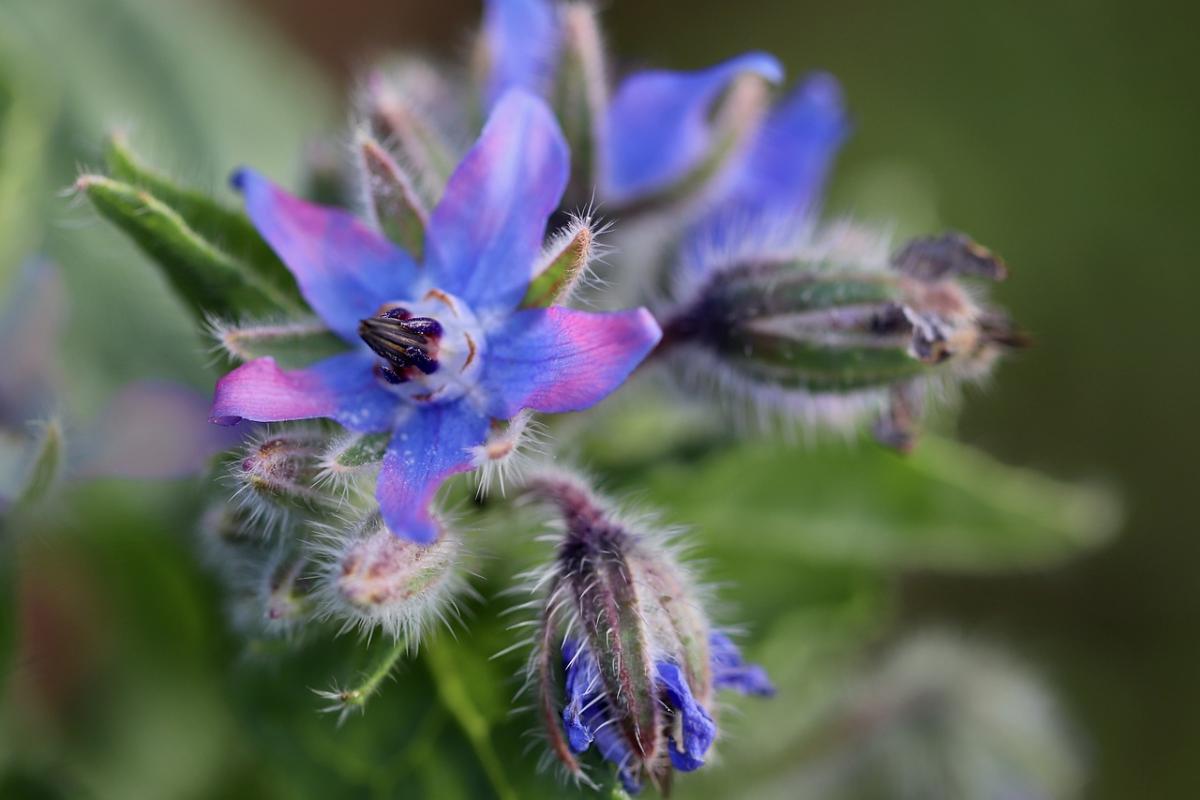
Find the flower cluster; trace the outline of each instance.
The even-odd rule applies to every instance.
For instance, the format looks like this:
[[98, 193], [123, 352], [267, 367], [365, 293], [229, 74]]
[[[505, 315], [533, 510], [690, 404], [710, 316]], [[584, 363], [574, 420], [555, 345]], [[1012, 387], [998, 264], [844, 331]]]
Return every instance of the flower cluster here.
[[[870, 418], [879, 441], [902, 450], [912, 448], [926, 401], [986, 373], [998, 354], [1024, 341], [1012, 323], [968, 283], [1006, 277], [1003, 261], [962, 234], [931, 235], [894, 248], [885, 235], [821, 215], [822, 187], [849, 128], [840, 86], [829, 74], [811, 74], [775, 103], [771, 94], [785, 73], [773, 56], [751, 52], [699, 71], [645, 70], [612, 82], [595, 8], [584, 1], [488, 0], [471, 78], [455, 79], [423, 60], [373, 70], [358, 96], [342, 205], [322, 205], [292, 194], [250, 168], [233, 176], [246, 216], [219, 207], [149, 202], [143, 192], [94, 175], [79, 182], [101, 209], [173, 266], [170, 274], [233, 367], [216, 383], [210, 421], [245, 432], [240, 449], [226, 459], [225, 490], [201, 525], [210, 555], [230, 580], [235, 618], [253, 635], [290, 636], [328, 621], [414, 644], [428, 623], [454, 613], [456, 599], [469, 592], [463, 560], [470, 543], [451, 518], [445, 485], [458, 473], [478, 471], [480, 497], [509, 485], [558, 509], [563, 529], [535, 580], [532, 605], [538, 610], [529, 683], [552, 756], [577, 780], [589, 783], [583, 754], [595, 749], [631, 793], [648, 782], [667, 792], [675, 774], [704, 766], [718, 737], [717, 690], [769, 696], [773, 685], [706, 614], [706, 597], [672, 545], [650, 524], [619, 515], [577, 476], [528, 466], [531, 451], [549, 461], [553, 416], [589, 409], [619, 389], [644, 364], [662, 364], [687, 393], [757, 424], [855, 426]], [[362, 703], [390, 670], [391, 661], [373, 672], [367, 689], [325, 693], [342, 712]], [[115, 163], [137, 179], [139, 167], [120, 150]], [[597, 223], [594, 202], [610, 219]]]

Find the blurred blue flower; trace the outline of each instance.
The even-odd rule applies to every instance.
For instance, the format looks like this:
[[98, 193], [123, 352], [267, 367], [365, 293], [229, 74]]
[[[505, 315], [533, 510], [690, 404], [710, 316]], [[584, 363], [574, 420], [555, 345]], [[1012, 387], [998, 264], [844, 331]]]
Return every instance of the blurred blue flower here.
[[[598, 188], [604, 199], [625, 206], [662, 193], [698, 170], [721, 146], [710, 119], [713, 106], [740, 76], [755, 75], [774, 84], [783, 78], [783, 68], [772, 55], [754, 51], [698, 71], [645, 70], [632, 73], [618, 85], [597, 119]], [[489, 55], [485, 99], [490, 102], [500, 89], [518, 87], [547, 96], [554, 87], [555, 70], [560, 67], [567, 33], [567, 15], [579, 6], [544, 0], [487, 0], [485, 12], [483, 39]], [[589, 87], [596, 97], [608, 98], [607, 86]], [[604, 81], [602, 68], [595, 80]]]
[[445, 477], [472, 468], [471, 448], [485, 441], [492, 419], [510, 419], [523, 409], [552, 413], [587, 409], [618, 387], [659, 340], [661, 332], [647, 310], [590, 314], [561, 307], [522, 309], [549, 219], [560, 202], [569, 172], [568, 148], [550, 111], [541, 100], [521, 91], [510, 91], [498, 101], [478, 141], [455, 170], [427, 225], [424, 265], [343, 211], [316, 206], [291, 196], [250, 170], [234, 176], [252, 221], [292, 271], [312, 309], [353, 349], [300, 370], [284, 371], [269, 356], [246, 363], [218, 382], [210, 417], [220, 424], [329, 417], [356, 433], [391, 432], [376, 491], [385, 522], [397, 534], [419, 542], [435, 541], [439, 528], [428, 507]]

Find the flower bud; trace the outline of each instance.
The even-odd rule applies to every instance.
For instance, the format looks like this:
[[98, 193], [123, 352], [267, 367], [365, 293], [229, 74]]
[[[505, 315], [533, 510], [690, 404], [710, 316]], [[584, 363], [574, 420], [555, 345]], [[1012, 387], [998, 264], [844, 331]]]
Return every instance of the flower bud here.
[[877, 435], [903, 450], [912, 441], [927, 387], [939, 388], [984, 375], [998, 354], [1024, 342], [1007, 317], [978, 303], [958, 279], [962, 276], [979, 276], [999, 280], [1007, 273], [999, 259], [960, 234], [913, 241], [889, 261], [884, 244], [847, 225], [809, 234], [800, 244], [766, 255], [764, 250], [709, 252], [685, 271], [690, 285], [680, 290], [686, 298], [665, 326], [664, 347], [672, 351], [685, 383], [706, 385], [721, 397], [747, 402], [760, 419], [797, 419], [803, 423], [853, 424], [866, 414], [878, 415]]
[[266, 554], [245, 575], [237, 588], [241, 590], [242, 598], [233, 608], [234, 623], [241, 629], [249, 633], [264, 633], [270, 636], [290, 636], [297, 628], [311, 617], [312, 605], [311, 599], [312, 563], [300, 553], [278, 550]]
[[462, 541], [458, 533], [443, 523], [439, 537], [430, 545], [421, 545], [397, 536], [387, 528], [376, 510], [348, 532], [327, 532], [318, 547], [317, 558], [325, 565], [320, 578], [323, 614], [341, 621], [346, 628], [358, 627], [366, 632], [377, 627], [394, 637], [405, 637], [414, 645], [425, 626], [433, 619], [445, 621], [447, 612], [455, 613], [453, 598], [467, 590], [461, 574]]
[[[718, 731], [714, 717], [714, 690], [727, 687], [764, 695], [772, 690], [761, 669], [745, 666], [731, 640], [711, 628], [693, 578], [663, 541], [612, 513], [575, 477], [546, 473], [527, 482], [531, 494], [556, 506], [565, 523], [554, 563], [537, 584], [545, 587], [545, 602], [531, 666], [532, 682], [537, 688], [538, 704], [552, 752], [576, 779], [587, 780], [577, 756], [595, 744], [602, 757], [616, 765], [619, 777], [628, 792], [637, 792], [646, 778], [662, 789], [669, 787], [674, 770], [691, 771], [703, 765]], [[562, 666], [560, 703], [559, 662]]]
[[319, 510], [336, 506], [336, 498], [317, 489], [326, 442], [325, 437], [315, 430], [301, 427], [266, 433], [253, 439], [247, 443], [239, 459], [231, 466], [230, 475], [236, 489], [234, 496], [247, 513], [250, 522], [259, 523], [268, 530], [296, 510]]
[[461, 95], [432, 65], [412, 58], [391, 64], [368, 74], [358, 100], [357, 117], [374, 138], [386, 146], [402, 168], [414, 178], [414, 189], [428, 206], [440, 196], [458, 157], [451, 143], [453, 133], [459, 133], [468, 128], [457, 101]]

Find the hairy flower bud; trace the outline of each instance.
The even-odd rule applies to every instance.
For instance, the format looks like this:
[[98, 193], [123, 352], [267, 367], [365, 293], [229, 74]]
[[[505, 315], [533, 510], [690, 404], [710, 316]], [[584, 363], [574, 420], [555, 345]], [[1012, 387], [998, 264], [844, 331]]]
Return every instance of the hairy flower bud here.
[[372, 512], [349, 532], [327, 531], [317, 547], [317, 557], [324, 565], [320, 579], [323, 614], [342, 622], [346, 628], [357, 627], [365, 631], [378, 627], [394, 637], [405, 637], [414, 645], [426, 624], [435, 619], [445, 621], [447, 613], [455, 614], [454, 598], [467, 590], [461, 573], [462, 541], [457, 532], [441, 523], [438, 539], [425, 546], [397, 536], [383, 522], [378, 512]]
[[279, 549], [266, 553], [234, 584], [241, 597], [232, 608], [235, 626], [251, 634], [265, 634], [271, 636], [291, 636], [301, 624], [310, 619], [312, 611], [312, 563], [300, 552]]
[[869, 412], [880, 416], [875, 432], [882, 441], [905, 450], [911, 443], [926, 391], [983, 375], [1000, 352], [1024, 342], [1007, 317], [978, 303], [958, 279], [967, 276], [1001, 280], [1007, 272], [998, 258], [959, 234], [915, 240], [889, 260], [885, 243], [846, 225], [810, 234], [801, 243], [774, 253], [709, 252], [689, 268], [681, 294], [686, 297], [665, 327], [664, 347], [674, 352], [686, 382], [708, 384], [720, 397], [749, 401], [758, 418], [795, 418], [808, 423], [853, 423]]
[[238, 460], [231, 466], [230, 475], [236, 489], [234, 497], [246, 511], [252, 523], [260, 523], [268, 529], [279, 523], [291, 512], [298, 509], [319, 510], [336, 505], [336, 499], [318, 488], [327, 438], [317, 431], [302, 427], [269, 432], [253, 438], [247, 443]]
[[603, 758], [615, 764], [626, 790], [637, 792], [646, 778], [666, 790], [675, 770], [690, 771], [703, 765], [718, 730], [713, 715], [714, 690], [727, 687], [763, 695], [773, 691], [762, 670], [744, 665], [733, 642], [711, 628], [693, 578], [663, 541], [611, 512], [577, 478], [549, 473], [527, 481], [531, 494], [554, 505], [562, 516], [564, 528], [554, 564], [538, 582], [546, 592], [531, 668], [540, 714], [554, 755], [578, 780], [587, 780], [577, 756], [595, 744]]

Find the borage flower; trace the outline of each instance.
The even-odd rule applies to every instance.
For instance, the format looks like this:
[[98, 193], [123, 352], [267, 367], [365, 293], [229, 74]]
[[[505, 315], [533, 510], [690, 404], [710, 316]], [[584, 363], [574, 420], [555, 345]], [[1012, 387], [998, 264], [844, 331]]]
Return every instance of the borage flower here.
[[376, 486], [384, 521], [393, 532], [421, 543], [435, 540], [439, 529], [428, 508], [444, 478], [472, 467], [472, 450], [486, 440], [492, 420], [508, 420], [524, 408], [549, 413], [576, 411], [593, 405], [619, 386], [660, 339], [659, 327], [645, 309], [607, 313], [588, 313], [561, 307], [522, 308], [539, 257], [548, 219], [562, 197], [569, 170], [568, 148], [552, 115], [540, 99], [515, 90], [499, 100], [478, 141], [455, 170], [427, 223], [423, 265], [348, 214], [295, 199], [251, 170], [234, 176], [252, 221], [294, 274], [306, 300], [327, 325], [352, 348], [300, 370], [282, 370], [270, 356], [254, 360], [227, 374], [217, 386], [210, 418], [219, 424], [327, 417], [358, 433], [392, 433]]

